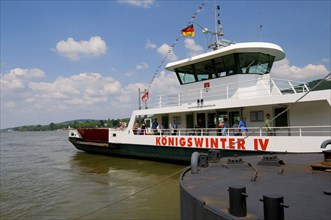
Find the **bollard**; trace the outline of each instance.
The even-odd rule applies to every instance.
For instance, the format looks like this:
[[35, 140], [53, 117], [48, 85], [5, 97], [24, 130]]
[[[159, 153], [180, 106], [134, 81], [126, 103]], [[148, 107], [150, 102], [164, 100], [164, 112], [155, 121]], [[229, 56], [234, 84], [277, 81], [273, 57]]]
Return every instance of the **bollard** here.
[[247, 216], [247, 212], [246, 197], [248, 197], [248, 195], [246, 193], [246, 187], [242, 186], [230, 186], [228, 190], [229, 192], [229, 205], [230, 203], [229, 213], [234, 216], [239, 217], [243, 217]]
[[199, 158], [198, 166], [200, 167], [204, 167], [205, 168], [209, 166], [209, 154], [207, 153], [200, 153]]
[[201, 155], [197, 152], [193, 152], [195, 153], [192, 153], [191, 158], [191, 173], [193, 174], [197, 174], [198, 172], [198, 165], [199, 155]]
[[220, 158], [220, 151], [218, 150], [209, 150], [210, 154], [210, 161], [211, 163], [215, 163], [219, 162]]
[[283, 204], [283, 196], [276, 194], [271, 194], [269, 195], [265, 195], [262, 197], [264, 198], [259, 200], [263, 202], [264, 212], [264, 219], [267, 220], [284, 220], [284, 207], [286, 208], [290, 207], [288, 206]]

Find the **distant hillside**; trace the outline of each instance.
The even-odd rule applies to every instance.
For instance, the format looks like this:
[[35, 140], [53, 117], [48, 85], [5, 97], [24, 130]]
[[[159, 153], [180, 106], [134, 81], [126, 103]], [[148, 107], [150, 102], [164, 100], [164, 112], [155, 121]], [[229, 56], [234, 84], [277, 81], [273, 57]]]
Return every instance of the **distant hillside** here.
[[64, 121], [66, 122], [61, 122], [61, 124], [68, 124], [76, 122], [80, 123], [78, 122], [85, 122], [100, 121], [96, 119], [74, 119], [76, 120]]
[[[314, 89], [314, 91], [321, 90], [331, 89], [331, 80], [324, 80], [319, 86]], [[313, 86], [315, 86], [323, 79], [317, 79], [319, 80], [315, 80], [308, 83], [308, 87], [311, 89], [315, 87]]]
[[48, 125], [28, 125], [11, 128], [1, 130], [3, 131], [45, 131], [60, 130], [64, 130], [78, 128], [112, 128], [117, 127], [120, 121], [128, 123], [129, 119], [125, 118], [126, 119], [109, 119], [105, 120], [87, 119], [79, 119], [57, 123], [53, 123], [53, 122]]

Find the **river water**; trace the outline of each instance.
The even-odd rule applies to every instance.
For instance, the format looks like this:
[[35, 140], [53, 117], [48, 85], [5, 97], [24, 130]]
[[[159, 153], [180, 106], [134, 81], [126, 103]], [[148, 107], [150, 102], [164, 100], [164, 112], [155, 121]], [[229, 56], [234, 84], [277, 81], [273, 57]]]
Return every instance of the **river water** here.
[[169, 178], [173, 174], [185, 168], [185, 166], [141, 160], [120, 158], [85, 153], [77, 150], [67, 139], [67, 130], [58, 132], [21, 132], [1, 133], [0, 181], [0, 219], [117, 219], [179, 219], [179, 173]]

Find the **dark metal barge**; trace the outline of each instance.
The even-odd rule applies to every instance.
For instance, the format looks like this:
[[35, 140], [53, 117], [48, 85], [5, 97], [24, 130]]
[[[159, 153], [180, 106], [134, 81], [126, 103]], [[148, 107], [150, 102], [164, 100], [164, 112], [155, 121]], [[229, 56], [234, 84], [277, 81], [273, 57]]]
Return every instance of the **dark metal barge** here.
[[211, 156], [207, 154], [198, 156], [198, 166], [189, 168], [180, 176], [180, 203], [181, 219], [281, 219], [302, 219], [331, 220], [331, 169], [322, 165], [328, 163], [331, 168], [331, 150], [328, 155], [318, 154], [297, 154], [254, 156], [227, 158], [220, 159], [217, 153]]

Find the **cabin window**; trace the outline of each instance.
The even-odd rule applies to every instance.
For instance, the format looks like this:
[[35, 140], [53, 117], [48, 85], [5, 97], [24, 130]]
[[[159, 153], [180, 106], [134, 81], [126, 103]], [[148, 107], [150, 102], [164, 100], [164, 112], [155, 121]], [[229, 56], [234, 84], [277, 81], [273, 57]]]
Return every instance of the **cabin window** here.
[[234, 54], [231, 54], [223, 57], [224, 65], [226, 73], [226, 77], [227, 76], [231, 75], [236, 74], [235, 69], [235, 58]]
[[181, 84], [185, 84], [197, 82], [205, 80], [228, 76], [236, 74], [266, 74], [270, 72], [272, 65], [274, 61], [275, 57], [268, 54], [258, 53], [236, 53], [234, 54], [230, 54], [222, 57], [218, 57], [214, 59], [208, 60], [198, 63], [193, 64], [175, 69], [178, 78]]
[[244, 73], [265, 74], [270, 72], [272, 64], [274, 61], [275, 57], [267, 54], [257, 53], [242, 53], [244, 54], [239, 54], [239, 66], [242, 74], [243, 73]]
[[214, 60], [216, 72], [216, 76], [218, 77], [222, 77], [226, 76], [226, 70], [223, 57], [218, 57], [220, 58], [217, 58]]
[[195, 72], [194, 65], [189, 65], [187, 66], [186, 66], [176, 69], [176, 72], [181, 84], [186, 84], [196, 82], [197, 79], [196, 78]]
[[206, 80], [209, 79], [216, 78], [215, 71], [215, 64], [214, 66], [213, 60], [206, 60], [208, 61], [201, 62], [194, 65], [195, 70], [197, 75], [198, 81]]
[[179, 72], [178, 75], [182, 84], [186, 84], [196, 82], [196, 80], [194, 74], [186, 73]]
[[263, 122], [264, 120], [264, 115], [263, 111], [251, 111], [250, 114], [250, 121], [253, 122]]

